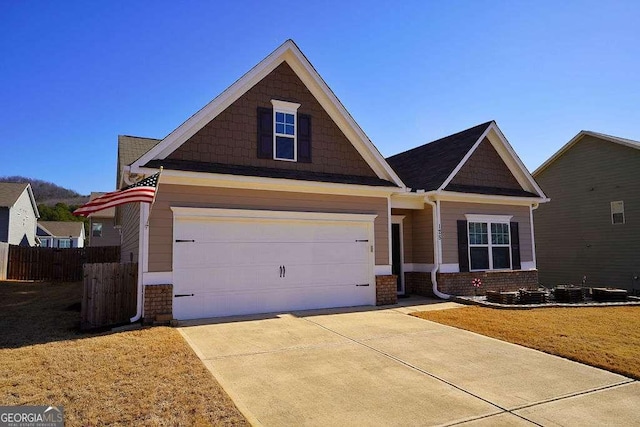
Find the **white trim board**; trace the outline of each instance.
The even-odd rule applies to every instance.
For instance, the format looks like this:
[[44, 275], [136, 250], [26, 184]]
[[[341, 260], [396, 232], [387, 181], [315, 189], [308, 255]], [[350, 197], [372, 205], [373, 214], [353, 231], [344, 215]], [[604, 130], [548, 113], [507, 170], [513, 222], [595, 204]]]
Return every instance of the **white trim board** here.
[[335, 213], [315, 212], [281, 211], [242, 209], [197, 208], [191, 207], [174, 207], [169, 208], [174, 212], [174, 217], [198, 219], [199, 218], [217, 218], [254, 219], [284, 219], [302, 221], [334, 221], [361, 222], [372, 223], [378, 215], [374, 214], [349, 214]]
[[204, 107], [192, 116], [151, 149], [132, 164], [132, 168], [137, 168], [155, 159], [164, 159], [254, 86], [285, 61], [289, 65], [364, 159], [379, 177], [390, 181], [403, 188], [405, 187], [400, 179], [338, 99], [292, 40], [287, 40], [274, 51]]

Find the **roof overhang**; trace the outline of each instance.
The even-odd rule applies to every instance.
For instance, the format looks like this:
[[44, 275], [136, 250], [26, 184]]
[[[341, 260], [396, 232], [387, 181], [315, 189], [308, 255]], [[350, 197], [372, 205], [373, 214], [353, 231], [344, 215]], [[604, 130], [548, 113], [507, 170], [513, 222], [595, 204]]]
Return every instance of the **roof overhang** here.
[[591, 131], [582, 130], [533, 172], [534, 177], [541, 173], [543, 171], [581, 140], [584, 136], [590, 136], [631, 148], [640, 149], [640, 142], [599, 133]]
[[491, 195], [453, 192], [447, 191], [434, 191], [425, 193], [425, 198], [432, 201], [437, 201], [471, 203], [496, 204], [509, 205], [520, 205], [525, 206], [538, 205], [541, 203], [545, 203], [550, 201], [550, 199], [546, 197], [525, 197], [513, 196]]
[[456, 175], [473, 154], [485, 138], [489, 141], [505, 163], [508, 168], [523, 189], [530, 192], [538, 195], [542, 200], [547, 198], [513, 148], [495, 122], [492, 122], [483, 133], [439, 188], [437, 192], [443, 192]]
[[292, 40], [288, 40], [279, 47], [208, 104], [172, 132], [158, 144], [143, 155], [131, 165], [133, 169], [143, 166], [153, 159], [164, 159], [271, 72], [283, 62], [287, 63], [310, 91], [379, 178], [393, 182], [400, 187], [404, 187], [403, 183], [370, 140]]
[[[260, 190], [267, 191], [279, 191], [303, 193], [331, 194], [340, 195], [349, 195], [369, 197], [387, 197], [400, 189], [394, 186], [374, 186], [298, 180], [292, 179], [272, 178], [202, 172], [194, 172], [164, 169], [160, 177], [160, 184], [167, 184], [197, 186]], [[132, 167], [131, 172], [147, 175], [155, 173], [156, 169], [143, 167], [138, 169]], [[157, 192], [162, 191], [161, 186]]]

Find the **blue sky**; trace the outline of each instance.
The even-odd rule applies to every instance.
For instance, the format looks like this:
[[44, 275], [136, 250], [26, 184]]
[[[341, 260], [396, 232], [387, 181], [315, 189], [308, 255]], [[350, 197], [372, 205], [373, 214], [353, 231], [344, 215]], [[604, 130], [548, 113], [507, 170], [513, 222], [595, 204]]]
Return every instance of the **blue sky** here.
[[294, 40], [385, 157], [494, 118], [527, 167], [532, 171], [583, 128], [640, 141], [640, 1], [418, 1], [386, 2], [174, 1], [0, 1], [0, 175], [20, 175], [51, 181], [84, 194], [115, 189], [117, 134], [162, 138], [290, 37]]

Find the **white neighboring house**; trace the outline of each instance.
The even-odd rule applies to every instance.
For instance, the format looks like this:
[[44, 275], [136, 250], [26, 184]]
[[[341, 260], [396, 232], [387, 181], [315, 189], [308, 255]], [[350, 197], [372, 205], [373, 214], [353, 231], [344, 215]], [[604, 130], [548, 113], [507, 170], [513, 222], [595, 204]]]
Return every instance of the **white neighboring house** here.
[[40, 241], [40, 247], [66, 248], [77, 248], [84, 247], [85, 233], [83, 222], [65, 221], [38, 221], [37, 226], [37, 236]]
[[31, 187], [29, 183], [3, 183], [0, 183], [0, 242], [6, 242], [12, 245], [29, 246], [36, 246], [36, 224], [39, 214], [34, 196]]

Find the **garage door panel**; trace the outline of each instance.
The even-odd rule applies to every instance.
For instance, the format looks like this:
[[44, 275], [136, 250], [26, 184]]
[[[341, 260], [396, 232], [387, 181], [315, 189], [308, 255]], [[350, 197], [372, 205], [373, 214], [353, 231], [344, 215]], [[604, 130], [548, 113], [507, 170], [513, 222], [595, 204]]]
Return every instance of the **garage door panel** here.
[[174, 298], [174, 318], [186, 319], [370, 304], [375, 304], [375, 285], [372, 281], [373, 258], [371, 251], [372, 222], [322, 221], [294, 221], [275, 218], [239, 220], [215, 217], [207, 220], [186, 220], [178, 217], [174, 223], [174, 236], [176, 240], [193, 240], [193, 242], [174, 242], [174, 291], [176, 295], [195, 295]]

